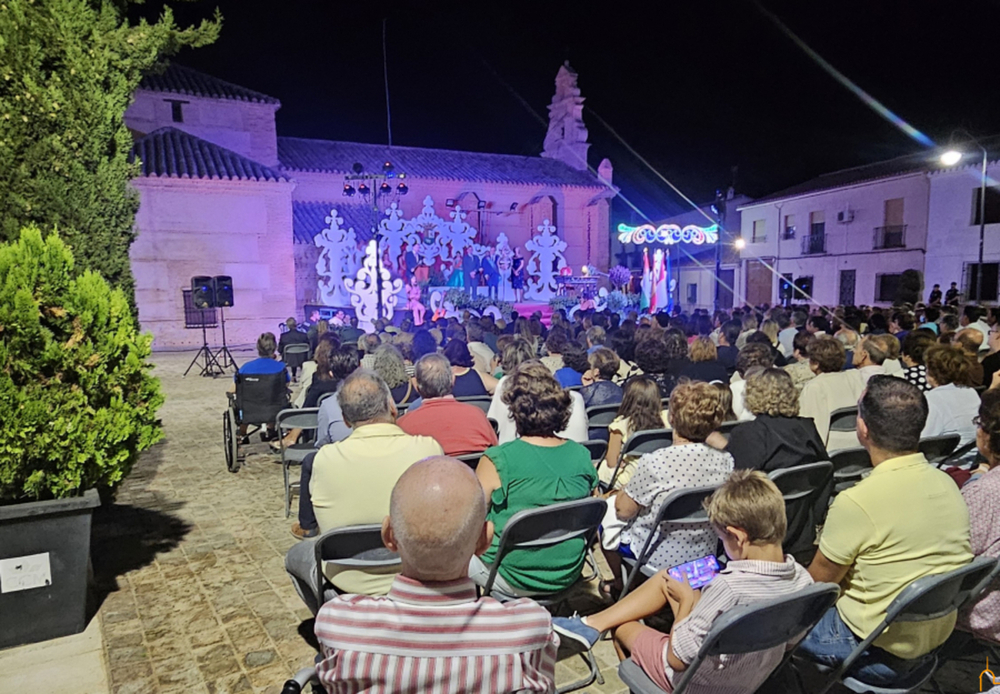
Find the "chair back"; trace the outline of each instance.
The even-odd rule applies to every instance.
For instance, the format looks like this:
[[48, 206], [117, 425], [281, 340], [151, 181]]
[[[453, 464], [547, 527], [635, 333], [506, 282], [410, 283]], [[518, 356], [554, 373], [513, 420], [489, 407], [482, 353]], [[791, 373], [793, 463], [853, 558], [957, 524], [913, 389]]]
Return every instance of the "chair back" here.
[[568, 391], [578, 391], [582, 390], [582, 385], [573, 385], [565, 388]]
[[651, 430], [644, 430], [633, 433], [627, 440], [622, 448], [622, 456], [631, 455], [640, 455], [658, 450], [672, 445], [672, 429], [653, 429]]
[[456, 401], [475, 406], [482, 410], [484, 414], [488, 413], [492, 400], [492, 396], [466, 396], [454, 398], [457, 400]]
[[[621, 595], [625, 596], [633, 585], [639, 571], [641, 571], [657, 546], [654, 542], [674, 529], [686, 526], [705, 525], [709, 520], [703, 505], [704, 501], [715, 491], [716, 487], [706, 486], [680, 489], [669, 493], [659, 506], [652, 532], [647, 537], [640, 551], [636, 555], [636, 560], [627, 578]], [[698, 557], [691, 557], [692, 561]]]
[[381, 524], [370, 524], [336, 528], [320, 536], [315, 542], [316, 569], [317, 573], [314, 586], [318, 588], [316, 606], [323, 606], [328, 583], [324, 573], [324, 563], [340, 568], [361, 570], [368, 569], [385, 569], [400, 565], [401, 561], [398, 555], [385, 547], [381, 537]]
[[589, 440], [582, 443], [583, 446], [587, 448], [590, 454], [592, 462], [596, 465], [603, 461], [607, 451], [608, 443], [607, 441], [599, 440]]
[[335, 397], [337, 392], [328, 392], [320, 395], [317, 402], [317, 406], [322, 406], [323, 402], [327, 399], [331, 397]]
[[318, 428], [318, 417], [319, 407], [312, 408], [290, 409], [283, 409], [276, 415], [275, 422], [276, 428], [280, 431], [285, 431], [296, 428], [304, 430], [314, 430]]
[[284, 346], [282, 353], [282, 359], [286, 365], [292, 368], [300, 368], [307, 359], [310, 351], [310, 345], [307, 343], [297, 343]]
[[533, 509], [525, 509], [514, 514], [505, 525], [484, 591], [487, 596], [491, 593], [497, 571], [504, 557], [514, 550], [542, 549], [576, 539], [582, 539], [581, 556], [593, 542], [607, 509], [607, 503], [604, 499], [590, 497], [583, 499], [557, 503]]
[[862, 447], [843, 449], [830, 454], [830, 461], [833, 465], [834, 485], [834, 493], [838, 493], [852, 486], [862, 479], [863, 475], [872, 469], [870, 457], [866, 449]]
[[806, 551], [814, 546], [816, 536], [815, 528], [824, 522], [827, 509], [832, 490], [833, 472], [833, 464], [827, 460], [773, 471], [768, 475], [782, 494], [785, 504], [787, 523], [787, 529], [783, 548], [786, 553], [793, 554]]
[[620, 407], [620, 403], [600, 405], [591, 406], [586, 409], [586, 413], [588, 420], [588, 425], [590, 428], [607, 427], [617, 416]]
[[830, 431], [847, 432], [851, 432], [856, 431], [856, 423], [858, 412], [857, 406], [834, 409], [830, 415]]
[[286, 372], [284, 370], [271, 374], [236, 374], [235, 408], [239, 412], [239, 424], [268, 424], [274, 421], [278, 413], [287, 407], [289, 401]]
[[919, 442], [919, 451], [924, 454], [928, 461], [933, 464], [950, 456], [957, 448], [961, 440], [960, 434], [950, 434], [938, 436], [922, 438]]
[[476, 453], [463, 454], [454, 457], [469, 466], [472, 470], [476, 470], [479, 462], [484, 453], [485, 452], [474, 452]]

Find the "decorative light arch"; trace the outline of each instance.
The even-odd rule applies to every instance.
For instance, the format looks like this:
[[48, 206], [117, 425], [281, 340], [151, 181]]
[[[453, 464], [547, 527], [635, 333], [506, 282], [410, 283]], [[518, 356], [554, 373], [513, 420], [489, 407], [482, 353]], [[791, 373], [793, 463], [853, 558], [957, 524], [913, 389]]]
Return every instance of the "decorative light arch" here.
[[655, 227], [651, 224], [646, 224], [635, 227], [623, 223], [618, 225], [619, 241], [623, 243], [633, 243], [637, 244], [656, 243], [671, 245], [681, 243], [690, 243], [696, 245], [715, 244], [718, 240], [719, 225], [715, 224], [708, 227], [700, 227], [696, 225], [689, 225], [682, 227], [675, 224], [666, 224]]

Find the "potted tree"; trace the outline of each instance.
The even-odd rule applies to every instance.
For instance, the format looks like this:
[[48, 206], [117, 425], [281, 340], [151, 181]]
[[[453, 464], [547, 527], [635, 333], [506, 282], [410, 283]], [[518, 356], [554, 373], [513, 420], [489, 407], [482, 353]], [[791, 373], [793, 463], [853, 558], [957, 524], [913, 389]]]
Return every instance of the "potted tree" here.
[[0, 649], [83, 631], [85, 620], [91, 513], [100, 502], [99, 490], [112, 490], [127, 475], [140, 453], [161, 438], [156, 412], [163, 400], [149, 363], [151, 337], [139, 334], [126, 295], [93, 272], [76, 273], [72, 253], [56, 234], [44, 238], [36, 228], [23, 229], [18, 241], [0, 246], [0, 615]]

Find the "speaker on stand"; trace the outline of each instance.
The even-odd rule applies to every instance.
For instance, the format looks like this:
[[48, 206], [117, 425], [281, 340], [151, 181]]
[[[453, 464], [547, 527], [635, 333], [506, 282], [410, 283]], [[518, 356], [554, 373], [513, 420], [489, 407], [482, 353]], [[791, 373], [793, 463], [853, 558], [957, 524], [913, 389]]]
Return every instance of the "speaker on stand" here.
[[234, 306], [234, 294], [232, 277], [219, 275], [214, 278], [215, 302], [220, 311], [223, 345], [214, 355], [217, 362], [223, 370], [232, 368], [234, 372], [238, 370], [234, 359], [227, 345], [225, 327], [225, 309]]
[[[200, 375], [213, 377], [226, 373], [208, 346], [206, 329], [204, 320], [202, 321], [203, 344], [182, 376], [187, 375], [196, 364], [200, 367]], [[212, 277], [204, 276], [194, 276], [191, 281], [192, 290], [191, 295], [195, 308], [202, 310], [215, 307], [215, 282]]]

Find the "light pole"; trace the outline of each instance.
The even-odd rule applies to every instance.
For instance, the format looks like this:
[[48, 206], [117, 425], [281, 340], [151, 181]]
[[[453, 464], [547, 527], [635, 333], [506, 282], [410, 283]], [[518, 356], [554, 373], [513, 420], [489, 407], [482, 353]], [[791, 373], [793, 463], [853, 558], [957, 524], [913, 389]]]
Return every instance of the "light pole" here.
[[[979, 235], [978, 263], [976, 275], [976, 302], [981, 304], [983, 300], [982, 291], [982, 284], [984, 267], [985, 210], [987, 183], [987, 176], [988, 154], [987, 149], [974, 138], [970, 137], [970, 141], [982, 151], [981, 176], [979, 202], [979, 220], [980, 224]], [[954, 148], [943, 153], [940, 158], [942, 164], [950, 167], [956, 165], [963, 158], [963, 153]]]
[[720, 310], [721, 286], [721, 253], [723, 238], [725, 232], [724, 227], [726, 215], [726, 199], [721, 190], [717, 191], [713, 211], [717, 214], [718, 229], [715, 252], [715, 283], [714, 310], [717, 315]]

